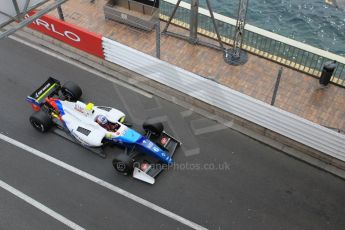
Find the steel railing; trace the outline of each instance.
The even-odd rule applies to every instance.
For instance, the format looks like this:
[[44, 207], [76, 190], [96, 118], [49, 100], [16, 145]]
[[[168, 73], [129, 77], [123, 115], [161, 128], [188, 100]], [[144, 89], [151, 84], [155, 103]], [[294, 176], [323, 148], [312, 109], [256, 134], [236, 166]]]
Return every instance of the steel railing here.
[[[334, 83], [345, 87], [345, 57], [340, 56], [317, 48], [256, 27], [248, 24], [245, 27], [245, 33], [243, 43], [243, 49], [251, 53], [265, 58], [289, 67], [316, 77], [320, 77], [323, 66], [326, 61], [334, 60], [337, 61], [337, 67], [331, 80]], [[235, 29], [236, 21], [228, 17], [215, 13], [216, 22], [223, 42], [229, 45], [233, 44], [233, 37]], [[198, 33], [205, 36], [213, 39], [217, 38], [208, 10], [199, 7], [199, 16]], [[172, 21], [173, 24], [183, 28], [189, 29], [190, 13], [190, 4], [182, 1], [177, 11], [175, 17]], [[169, 18], [177, 0], [162, 0], [160, 4], [160, 16], [161, 20], [167, 21]]]

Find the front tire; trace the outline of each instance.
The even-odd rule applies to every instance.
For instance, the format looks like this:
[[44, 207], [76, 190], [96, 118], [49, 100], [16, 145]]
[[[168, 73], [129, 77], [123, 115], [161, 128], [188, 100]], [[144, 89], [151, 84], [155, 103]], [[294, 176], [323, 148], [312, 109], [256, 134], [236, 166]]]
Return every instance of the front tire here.
[[164, 128], [163, 124], [160, 122], [149, 122], [147, 121], [143, 123], [143, 130], [144, 128], [145, 132], [149, 132], [148, 131], [157, 136], [161, 135], [162, 131], [163, 133]]
[[34, 113], [30, 116], [30, 122], [33, 127], [37, 130], [43, 133], [47, 132], [51, 127], [52, 126], [52, 122], [50, 117], [47, 113], [42, 110], [39, 111]]
[[132, 173], [134, 169], [133, 162], [132, 158], [131, 158], [126, 154], [121, 154], [116, 157], [115, 158], [112, 162], [113, 166], [115, 169], [115, 170], [124, 175], [128, 175], [132, 174]]
[[64, 94], [66, 96], [69, 101], [75, 101], [79, 100], [82, 94], [82, 90], [81, 89], [76, 83], [69, 81], [62, 86], [63, 95]]

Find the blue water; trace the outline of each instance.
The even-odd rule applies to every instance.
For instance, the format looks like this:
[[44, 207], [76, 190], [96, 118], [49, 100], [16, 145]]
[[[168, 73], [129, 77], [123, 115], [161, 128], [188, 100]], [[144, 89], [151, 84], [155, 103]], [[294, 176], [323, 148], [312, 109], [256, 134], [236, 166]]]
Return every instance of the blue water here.
[[[249, 0], [249, 6], [247, 18], [247, 23], [270, 31], [311, 45], [340, 55], [345, 56], [345, 9], [339, 9], [325, 3], [324, 0]], [[234, 18], [237, 18], [238, 0], [210, 0], [212, 6], [215, 12]], [[204, 0], [200, 0], [200, 5], [205, 8], [206, 5]]]

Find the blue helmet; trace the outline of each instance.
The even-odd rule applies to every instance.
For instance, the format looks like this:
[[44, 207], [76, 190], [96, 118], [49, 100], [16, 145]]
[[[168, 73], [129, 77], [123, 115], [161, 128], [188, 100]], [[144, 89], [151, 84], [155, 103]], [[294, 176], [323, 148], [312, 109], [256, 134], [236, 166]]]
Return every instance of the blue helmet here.
[[98, 115], [96, 118], [96, 122], [99, 124], [104, 125], [108, 123], [108, 119], [103, 115]]

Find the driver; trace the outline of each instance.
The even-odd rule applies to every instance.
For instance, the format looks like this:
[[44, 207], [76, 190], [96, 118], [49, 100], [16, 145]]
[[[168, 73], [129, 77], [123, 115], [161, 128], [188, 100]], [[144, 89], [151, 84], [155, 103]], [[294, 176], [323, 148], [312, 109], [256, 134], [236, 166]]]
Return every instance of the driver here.
[[115, 132], [120, 128], [120, 124], [116, 123], [113, 123], [109, 122], [107, 118], [103, 115], [98, 115], [95, 120], [100, 126], [104, 128], [108, 131]]

